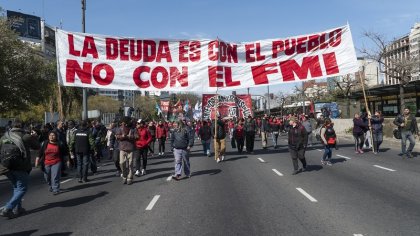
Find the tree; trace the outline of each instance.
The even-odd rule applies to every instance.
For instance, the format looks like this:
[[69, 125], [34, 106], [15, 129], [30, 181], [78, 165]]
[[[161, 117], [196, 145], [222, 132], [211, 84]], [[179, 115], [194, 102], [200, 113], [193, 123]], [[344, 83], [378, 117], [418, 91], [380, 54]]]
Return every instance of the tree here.
[[88, 106], [90, 110], [99, 110], [103, 113], [117, 113], [120, 108], [120, 106], [121, 102], [115, 100], [110, 97], [97, 95], [98, 96], [89, 96], [88, 99]]
[[50, 87], [55, 81], [56, 76], [52, 74], [50, 63], [42, 58], [41, 52], [33, 48], [18, 39], [16, 33], [11, 30], [8, 22], [4, 19], [0, 19], [0, 77], [1, 81], [0, 86], [0, 113], [4, 114], [16, 111], [24, 111], [29, 109], [32, 105], [36, 105], [45, 102], [49, 92]]
[[[388, 50], [391, 43], [387, 41], [385, 37], [379, 33], [366, 31], [362, 34], [373, 42], [375, 46], [372, 50], [365, 47], [359, 50], [364, 56], [370, 59], [374, 60], [380, 64], [381, 72], [399, 81], [400, 112], [402, 113], [405, 106], [404, 95], [404, 89], [406, 85], [410, 82], [411, 78], [411, 72], [418, 66], [419, 60], [419, 53], [416, 57], [410, 56], [400, 58], [392, 57], [391, 54], [394, 53], [390, 50]], [[386, 63], [385, 59], [389, 60], [389, 63]]]
[[353, 78], [348, 74], [349, 75], [342, 76], [339, 78], [334, 78], [333, 81], [337, 89], [333, 91], [333, 96], [338, 98], [339, 97], [344, 98], [346, 102], [346, 111], [347, 117], [350, 117], [350, 97], [353, 90], [357, 85], [359, 82]]
[[137, 96], [135, 99], [135, 103], [136, 105], [135, 110], [139, 109], [141, 118], [147, 120], [155, 120], [159, 117], [157, 115], [156, 104], [157, 100], [153, 97], [145, 96]]

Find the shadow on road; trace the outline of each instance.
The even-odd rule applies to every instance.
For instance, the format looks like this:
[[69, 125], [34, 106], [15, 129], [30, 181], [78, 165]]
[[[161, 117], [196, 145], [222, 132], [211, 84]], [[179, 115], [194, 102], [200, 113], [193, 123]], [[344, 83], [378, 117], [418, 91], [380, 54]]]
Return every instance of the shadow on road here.
[[348, 161], [344, 158], [332, 158], [331, 161], [332, 164], [340, 163]]
[[69, 188], [63, 189], [62, 190], [63, 193], [68, 192], [80, 190], [84, 189], [98, 186], [106, 184], [111, 182], [112, 181], [107, 181], [105, 182], [96, 182], [82, 183], [79, 184]]
[[317, 171], [321, 170], [322, 169], [324, 168], [320, 165], [307, 165], [306, 170], [306, 172]]
[[170, 160], [160, 161], [149, 164], [147, 165], [149, 166], [162, 164], [175, 162], [174, 161], [172, 157]]
[[25, 231], [19, 232], [7, 234], [2, 234], [2, 236], [27, 236], [32, 234], [38, 231], [39, 230], [29, 230]]
[[244, 156], [230, 157], [228, 155], [224, 158], [226, 159], [222, 162], [238, 161], [237, 160], [248, 158], [248, 156]]
[[88, 203], [100, 197], [102, 197], [110, 193], [106, 192], [107, 191], [102, 191], [96, 194], [66, 200], [58, 202], [48, 203], [41, 207], [37, 208], [27, 211], [26, 215], [27, 215], [57, 207], [72, 207]]
[[219, 169], [211, 169], [209, 170], [205, 170], [193, 172], [191, 175], [193, 176], [206, 175], [214, 175], [218, 174], [223, 170]]
[[66, 236], [74, 234], [71, 232], [63, 232], [61, 233], [55, 233], [42, 235], [45, 236]]

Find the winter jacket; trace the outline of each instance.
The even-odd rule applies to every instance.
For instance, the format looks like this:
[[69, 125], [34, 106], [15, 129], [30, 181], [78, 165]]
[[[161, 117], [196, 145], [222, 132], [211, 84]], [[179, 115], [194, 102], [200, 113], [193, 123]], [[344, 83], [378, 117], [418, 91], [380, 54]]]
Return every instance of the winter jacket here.
[[81, 153], [85, 155], [89, 154], [93, 151], [96, 151], [95, 141], [90, 132], [88, 129], [79, 129], [74, 132], [74, 135], [72, 141], [71, 139], [70, 147], [70, 151], [73, 153]]
[[248, 121], [248, 119], [247, 119], [244, 126], [246, 132], [255, 132], [256, 130], [256, 124], [255, 120]]
[[194, 137], [193, 137], [191, 132], [186, 127], [182, 129], [178, 128], [173, 131], [171, 138], [171, 147], [175, 148], [176, 149], [187, 149], [187, 147], [191, 147], [190, 148], [194, 145]]
[[371, 118], [371, 125], [373, 133], [382, 133], [383, 131], [383, 127], [382, 123], [384, 122], [384, 118], [383, 117], [373, 116]]
[[198, 133], [200, 138], [201, 138], [201, 140], [205, 141], [210, 140], [212, 136], [211, 127], [207, 125], [204, 126], [200, 128]]
[[354, 127], [353, 125], [353, 134], [355, 135], [359, 135], [365, 132], [363, 131], [367, 129], [368, 129], [368, 125], [364, 122], [362, 118], [356, 119], [355, 117], [353, 120]]
[[299, 123], [297, 123], [295, 127], [291, 126], [290, 127], [288, 133], [288, 144], [290, 149], [297, 150], [306, 148], [308, 140], [308, 135], [304, 127]]
[[119, 149], [120, 151], [131, 152], [134, 150], [134, 145], [136, 130], [134, 129], [132, 129], [126, 126], [122, 126], [117, 130], [116, 135], [116, 137], [119, 142]]
[[136, 148], [140, 149], [143, 148], [147, 147], [152, 140], [152, 136], [148, 128], [144, 127], [141, 127], [136, 130], [137, 132], [138, 137], [136, 140], [135, 145], [136, 143]]
[[226, 133], [225, 124], [221, 119], [217, 120], [217, 133], [215, 138], [215, 127], [213, 123], [211, 130], [212, 134], [212, 136], [216, 139], [224, 139], [226, 137]]
[[[39, 142], [36, 136], [33, 136], [25, 132], [23, 129], [19, 128], [11, 128], [10, 131], [11, 132], [15, 133], [21, 137], [22, 137], [23, 144], [25, 148], [26, 152], [26, 154], [23, 162], [19, 163], [19, 165], [13, 167], [12, 171], [25, 171], [30, 172], [32, 168], [31, 159], [31, 154], [30, 149], [39, 150], [40, 146]], [[3, 136], [0, 140], [0, 149], [3, 142], [2, 142], [5, 137]]]
[[[49, 142], [47, 141], [43, 143], [41, 149], [40, 148], [38, 156], [40, 158], [40, 162], [42, 165], [45, 161], [45, 152], [47, 148]], [[65, 156], [66, 156], [67, 147], [61, 142], [57, 142], [58, 147], [59, 151], [59, 152], [60, 161], [63, 161]]]
[[167, 132], [168, 134], [167, 128], [163, 125], [159, 125], [157, 126], [156, 127], [156, 138], [160, 139], [161, 138], [166, 138], [167, 136]]
[[261, 122], [261, 132], [269, 132], [270, 130], [269, 121], [265, 118], [263, 118]]
[[[410, 131], [414, 134], [419, 134], [419, 131], [416, 119], [414, 115], [410, 114], [408, 119], [411, 119], [411, 124]], [[399, 115], [394, 119], [393, 123], [397, 126], [398, 126], [399, 131], [400, 130], [404, 128], [400, 125], [404, 123], [404, 117], [403, 115]]]

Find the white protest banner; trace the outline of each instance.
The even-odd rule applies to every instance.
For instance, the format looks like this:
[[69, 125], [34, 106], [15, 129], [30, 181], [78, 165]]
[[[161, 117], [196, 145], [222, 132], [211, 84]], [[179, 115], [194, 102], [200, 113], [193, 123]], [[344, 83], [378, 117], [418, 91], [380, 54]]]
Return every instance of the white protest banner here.
[[358, 71], [358, 66], [349, 25], [336, 28], [317, 33], [281, 39], [262, 40], [253, 42], [237, 43], [231, 43], [220, 40], [183, 40], [161, 39], [138, 39], [70, 32], [57, 29], [56, 37], [58, 74], [58, 81], [60, 85], [69, 86], [108, 89], [154, 91], [194, 91], [206, 93], [221, 90], [229, 90], [294, 82], [344, 75]]

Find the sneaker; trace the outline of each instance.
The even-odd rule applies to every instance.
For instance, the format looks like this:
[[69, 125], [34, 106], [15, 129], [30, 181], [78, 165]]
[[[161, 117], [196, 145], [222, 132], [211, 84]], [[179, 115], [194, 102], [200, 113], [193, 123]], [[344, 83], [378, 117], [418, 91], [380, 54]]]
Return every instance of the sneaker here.
[[358, 150], [360, 154], [363, 154], [365, 152], [361, 149]]
[[187, 175], [186, 174], [186, 178], [191, 178], [191, 174]]
[[216, 161], [218, 164], [220, 161], [220, 159], [218, 157]]
[[6, 217], [10, 219], [11, 219], [17, 216], [13, 213], [12, 209], [6, 209], [4, 206], [0, 211], [0, 216]]
[[407, 158], [413, 158], [413, 154], [410, 152], [411, 153], [407, 153]]
[[332, 163], [329, 161], [328, 161], [325, 163], [329, 166], [332, 166]]
[[221, 161], [224, 161], [225, 157], [223, 154], [221, 157]]
[[321, 165], [326, 165], [327, 164], [326, 161], [321, 160]]
[[145, 175], [146, 174], [146, 170], [144, 169], [141, 170], [141, 175]]
[[14, 210], [13, 208], [13, 214], [16, 216], [21, 216], [26, 214], [26, 209], [25, 209], [21, 207], [18, 208], [17, 206]]
[[53, 195], [57, 195], [61, 193], [60, 192], [58, 189], [58, 191], [54, 191], [53, 194]]
[[83, 178], [83, 183], [85, 183], [89, 182], [89, 179], [85, 178], [84, 180]]
[[180, 180], [180, 176], [178, 175], [172, 175], [172, 179], [177, 180], [177, 181]]
[[125, 178], [123, 178], [123, 184], [127, 184], [127, 179]]
[[300, 172], [298, 170], [294, 170], [292, 173], [292, 175], [296, 175]]
[[[79, 178], [78, 183], [83, 183], [83, 182], [82, 178]], [[51, 190], [52, 190], [52, 189], [51, 188]]]
[[131, 180], [133, 179], [128, 179], [127, 181], [127, 185], [131, 185], [133, 181]]
[[138, 170], [137, 169], [134, 175], [138, 177], [140, 176], [140, 171]]

